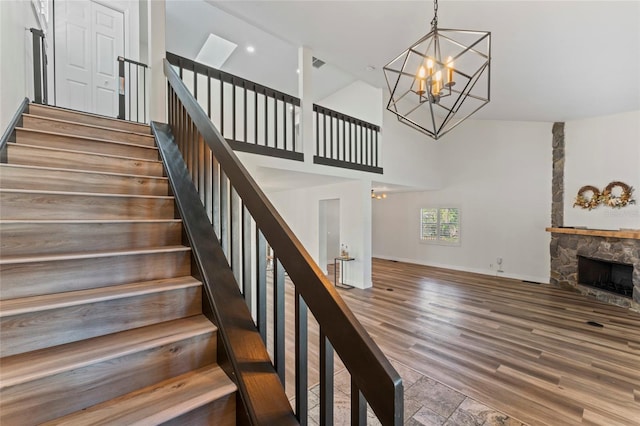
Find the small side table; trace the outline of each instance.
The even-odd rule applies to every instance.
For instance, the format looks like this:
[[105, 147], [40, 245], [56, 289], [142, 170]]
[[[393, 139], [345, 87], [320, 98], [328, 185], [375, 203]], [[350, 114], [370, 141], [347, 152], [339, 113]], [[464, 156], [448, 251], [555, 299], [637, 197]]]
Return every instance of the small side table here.
[[[338, 288], [349, 290], [355, 288], [352, 286], [344, 284], [344, 262], [354, 261], [356, 259], [352, 257], [335, 257], [334, 260], [334, 285]], [[338, 262], [340, 262], [340, 282], [338, 282], [337, 277], [337, 270]]]

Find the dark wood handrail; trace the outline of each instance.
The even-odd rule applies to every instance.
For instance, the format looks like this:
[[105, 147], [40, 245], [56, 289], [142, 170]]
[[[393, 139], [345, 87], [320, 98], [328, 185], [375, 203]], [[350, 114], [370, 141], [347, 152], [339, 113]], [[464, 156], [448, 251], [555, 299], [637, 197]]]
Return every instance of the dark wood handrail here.
[[[118, 67], [119, 84], [118, 95], [118, 119], [132, 121], [140, 123], [147, 123], [147, 73], [149, 68], [146, 64], [120, 56], [117, 57]], [[134, 80], [135, 75], [134, 91], [131, 84]], [[140, 82], [140, 73], [142, 73], [142, 82]], [[128, 99], [128, 117], [127, 114], [127, 97]], [[142, 96], [140, 96], [140, 88], [142, 88]], [[139, 107], [142, 106], [142, 113]], [[135, 120], [133, 119], [134, 115], [135, 110]], [[142, 115], [142, 120], [139, 118]]]
[[403, 417], [403, 390], [401, 378], [329, 281], [239, 160], [229, 145], [216, 128], [172, 67], [169, 61], [164, 59], [164, 73], [201, 136], [212, 151], [244, 204], [282, 263], [289, 276], [328, 338], [358, 387], [382, 423], [386, 425], [401, 425]]
[[247, 89], [269, 97], [289, 103], [296, 106], [300, 106], [300, 99], [291, 95], [279, 91], [246, 79], [194, 61], [180, 56], [170, 52], [166, 52], [166, 56], [169, 63], [176, 66], [180, 66], [185, 69], [203, 74], [221, 81], [243, 87]]
[[17, 109], [16, 112], [8, 124], [0, 139], [0, 163], [6, 163], [7, 143], [12, 140], [15, 136], [15, 128], [21, 125], [22, 121], [22, 114], [28, 111], [29, 99], [25, 97]]
[[224, 349], [224, 357], [219, 356], [219, 362], [224, 370], [233, 377], [244, 406], [251, 424], [260, 425], [264, 424], [293, 425], [297, 423], [287, 399], [284, 389], [272, 365], [268, 354], [237, 284], [192, 181], [191, 176], [173, 139], [168, 125], [152, 122], [151, 126], [175, 197], [177, 206], [201, 276], [209, 305], [205, 313], [218, 325], [218, 334]]
[[325, 107], [317, 104], [313, 104], [313, 111], [325, 115], [350, 123], [379, 132], [381, 131], [380, 126], [376, 125], [354, 117], [348, 115]]
[[148, 65], [141, 62], [140, 62], [130, 59], [120, 56], [118, 56], [117, 59], [118, 62], [125, 62], [133, 64], [144, 68], [148, 68]]
[[48, 105], [48, 80], [47, 73], [48, 61], [47, 57], [44, 31], [35, 28], [31, 28], [30, 31], [32, 34], [32, 49], [34, 89], [34, 103]]

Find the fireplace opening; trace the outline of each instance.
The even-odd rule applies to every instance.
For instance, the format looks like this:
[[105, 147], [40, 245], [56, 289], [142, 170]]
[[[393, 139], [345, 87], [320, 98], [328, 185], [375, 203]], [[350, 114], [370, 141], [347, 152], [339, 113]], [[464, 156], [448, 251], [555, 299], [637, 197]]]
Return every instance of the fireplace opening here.
[[628, 297], [632, 297], [633, 291], [633, 284], [632, 280], [633, 270], [633, 265], [612, 262], [580, 256], [578, 256], [578, 283], [586, 285], [611, 292]]

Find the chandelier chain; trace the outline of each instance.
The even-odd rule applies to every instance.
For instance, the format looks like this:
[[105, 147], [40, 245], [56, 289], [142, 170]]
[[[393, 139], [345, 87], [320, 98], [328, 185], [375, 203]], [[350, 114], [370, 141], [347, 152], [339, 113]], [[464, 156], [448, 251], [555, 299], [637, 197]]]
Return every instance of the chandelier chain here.
[[431, 22], [431, 25], [434, 30], [437, 26], [438, 22], [438, 15], [437, 17], [438, 9], [438, 0], [434, 0], [434, 16]]

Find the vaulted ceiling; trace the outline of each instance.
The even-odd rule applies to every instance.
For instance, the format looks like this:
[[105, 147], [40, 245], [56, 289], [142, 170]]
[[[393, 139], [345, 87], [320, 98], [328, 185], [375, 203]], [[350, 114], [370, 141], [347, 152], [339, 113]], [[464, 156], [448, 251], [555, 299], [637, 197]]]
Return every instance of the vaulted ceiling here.
[[[640, 1], [472, 1], [439, 0], [439, 27], [485, 30], [492, 32], [492, 99], [490, 104], [478, 113], [478, 118], [509, 120], [544, 121], [561, 121], [640, 109]], [[413, 42], [429, 31], [429, 23], [433, 14], [433, 3], [429, 1], [224, 1], [206, 0], [209, 4], [258, 29], [277, 42], [272, 44], [249, 41], [242, 26], [236, 26], [237, 34], [227, 34], [243, 42], [260, 44], [260, 56], [275, 59], [270, 67], [280, 66], [281, 70], [270, 77], [277, 85], [277, 79], [285, 77], [295, 82], [294, 66], [297, 46], [309, 46], [314, 54], [345, 74], [386, 89], [382, 67]], [[283, 56], [283, 46], [291, 50]]]

